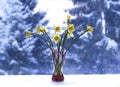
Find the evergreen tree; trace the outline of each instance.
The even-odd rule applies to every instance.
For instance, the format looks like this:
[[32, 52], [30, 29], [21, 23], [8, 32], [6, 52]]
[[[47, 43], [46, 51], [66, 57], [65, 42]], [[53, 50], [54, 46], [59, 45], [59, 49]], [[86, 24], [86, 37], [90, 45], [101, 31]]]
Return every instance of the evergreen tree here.
[[[111, 23], [111, 26], [109, 25], [112, 19], [116, 18], [116, 16], [108, 16], [113, 14], [110, 12], [108, 15], [109, 10], [113, 9], [113, 7], [107, 8], [108, 2], [109, 1], [101, 0], [72, 0], [75, 6], [74, 8], [69, 11], [71, 15], [76, 16], [76, 19], [73, 19], [72, 22], [73, 23], [75, 24], [77, 32], [86, 29], [86, 25], [90, 25], [94, 27], [94, 30], [92, 34], [88, 34], [80, 39], [76, 44], [73, 49], [76, 49], [75, 53], [77, 53], [79, 57], [78, 63], [78, 67], [79, 67], [77, 72], [80, 73], [116, 73], [120, 72], [118, 69], [119, 64], [120, 66], [120, 62], [119, 58], [120, 56], [119, 51], [120, 53], [119, 46], [120, 44], [118, 40], [118, 37], [120, 37], [120, 35], [117, 33], [120, 33], [119, 29], [115, 30], [114, 30], [115, 28], [114, 24], [115, 26], [117, 23], [117, 28], [118, 28], [119, 28], [118, 23], [119, 25], [120, 21], [114, 22]], [[110, 28], [114, 28], [110, 30], [108, 30], [108, 26]], [[114, 34], [111, 32], [112, 30], [114, 31]], [[112, 5], [113, 1], [109, 4]], [[118, 32], [115, 33], [117, 30]], [[119, 15], [118, 18], [120, 17]], [[108, 19], [109, 17], [109, 21]], [[118, 36], [116, 36], [117, 34]], [[76, 34], [77, 36], [77, 33]], [[114, 38], [111, 38], [112, 37]]]
[[[33, 36], [33, 38], [29, 38], [25, 36], [25, 32], [29, 30], [34, 31], [35, 27], [39, 24], [43, 24], [46, 25], [48, 21], [41, 22], [45, 15], [45, 12], [41, 12], [33, 13], [33, 11], [37, 3], [35, 0], [11, 0], [13, 1], [8, 0], [4, 0], [4, 2], [3, 4], [7, 6], [4, 10], [1, 6], [1, 8], [4, 14], [2, 17], [1, 15], [0, 26], [1, 24], [0, 29], [1, 34], [0, 37], [0, 46], [1, 44], [0, 50], [1, 54], [0, 52], [1, 59], [0, 57], [0, 67], [1, 71], [4, 71], [8, 73], [6, 74], [31, 74], [40, 73], [38, 69], [40, 68], [38, 68], [38, 67], [40, 63], [38, 57], [33, 56], [36, 55], [34, 51], [36, 49], [40, 48], [37, 44], [41, 44], [41, 41], [38, 42], [38, 38], [35, 39]], [[33, 68], [37, 66], [37, 69]], [[39, 51], [39, 55], [41, 52], [42, 51]], [[1, 74], [3, 74], [2, 72]]]

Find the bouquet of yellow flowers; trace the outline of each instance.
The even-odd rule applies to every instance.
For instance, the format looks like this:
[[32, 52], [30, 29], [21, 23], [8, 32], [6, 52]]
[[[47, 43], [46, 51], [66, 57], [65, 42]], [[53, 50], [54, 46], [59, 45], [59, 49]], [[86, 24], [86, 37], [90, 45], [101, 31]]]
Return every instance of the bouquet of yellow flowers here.
[[[46, 43], [46, 45], [50, 50], [52, 55], [54, 66], [54, 73], [52, 79], [54, 81], [63, 81], [64, 79], [63, 74], [61, 70], [65, 57], [66, 54], [70, 48], [74, 45], [76, 41], [78, 41], [81, 36], [87, 32], [91, 32], [93, 31], [93, 27], [92, 26], [88, 26], [87, 24], [87, 29], [81, 33], [78, 37], [75, 38], [73, 32], [75, 32], [75, 29], [74, 24], [71, 24], [71, 16], [69, 15], [67, 15], [67, 26], [63, 33], [61, 35], [61, 28], [60, 26], [56, 26], [52, 29], [54, 29], [54, 33], [51, 39], [51, 36], [50, 38], [48, 31], [47, 33], [47, 28], [44, 26], [38, 27], [40, 26], [36, 27], [36, 32], [27, 31], [26, 34], [26, 36], [32, 36], [32, 34], [38, 35], [40, 39]], [[65, 49], [66, 44], [67, 40], [67, 39], [71, 38], [74, 37], [73, 41], [74, 42], [70, 43], [69, 47]], [[43, 37], [44, 35], [44, 39]]]

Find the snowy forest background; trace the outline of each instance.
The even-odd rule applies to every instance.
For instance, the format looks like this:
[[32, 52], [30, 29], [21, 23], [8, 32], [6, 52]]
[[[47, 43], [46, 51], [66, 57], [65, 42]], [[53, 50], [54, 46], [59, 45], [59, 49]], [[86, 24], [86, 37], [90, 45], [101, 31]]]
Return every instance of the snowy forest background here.
[[[72, 23], [74, 23], [77, 31], [78, 30], [79, 32], [79, 29], [85, 30], [86, 29], [86, 25], [90, 25], [94, 27], [94, 29], [93, 33], [88, 34], [80, 39], [71, 49], [67, 55], [64, 63], [64, 67], [63, 70], [65, 74], [111, 74], [109, 73], [115, 74], [120, 73], [120, 1], [118, 0], [71, 0], [75, 6], [71, 9], [67, 9], [71, 15], [75, 16], [76, 18], [72, 20]], [[43, 20], [47, 13], [47, 12], [44, 11], [33, 13], [33, 11], [37, 3], [37, 0], [2, 0], [0, 3], [0, 75], [24, 75], [29, 74], [27, 75], [36, 74], [51, 74], [52, 72], [52, 59], [50, 55], [49, 51], [44, 45], [44, 44], [39, 38], [35, 37], [28, 38], [25, 36], [25, 32], [29, 30], [33, 31], [36, 26], [39, 25], [47, 25], [49, 22], [49, 20]], [[75, 33], [76, 36], [79, 33]]]

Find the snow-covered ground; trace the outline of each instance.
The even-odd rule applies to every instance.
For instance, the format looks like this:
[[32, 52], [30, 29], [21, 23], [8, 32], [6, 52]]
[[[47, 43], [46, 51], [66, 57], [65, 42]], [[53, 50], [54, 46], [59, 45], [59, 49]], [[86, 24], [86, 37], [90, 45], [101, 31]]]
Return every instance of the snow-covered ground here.
[[20, 75], [14, 76], [16, 75], [12, 76], [0, 76], [0, 87], [57, 87], [55, 86], [60, 87], [120, 87], [120, 74], [116, 74], [112, 75], [110, 74], [106, 74], [108, 75], [65, 75], [65, 80], [64, 82], [60, 82], [56, 83], [51, 81], [51, 75]]

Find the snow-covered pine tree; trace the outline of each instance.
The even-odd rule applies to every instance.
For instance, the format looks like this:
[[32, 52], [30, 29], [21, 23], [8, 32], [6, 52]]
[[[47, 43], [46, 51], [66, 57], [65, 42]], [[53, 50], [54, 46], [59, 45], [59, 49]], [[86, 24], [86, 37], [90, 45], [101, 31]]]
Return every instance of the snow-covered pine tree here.
[[[120, 15], [117, 15], [117, 11], [119, 14], [119, 12], [115, 6], [119, 4], [117, 1], [113, 1], [97, 0], [72, 0], [75, 6], [74, 8], [70, 10], [70, 13], [74, 16], [76, 16], [76, 19], [72, 20], [72, 23], [74, 23], [77, 31], [81, 31], [82, 29], [86, 29], [86, 25], [90, 25], [94, 27], [94, 30], [92, 34], [88, 34], [83, 37], [79, 40], [74, 47], [75, 50], [76, 48], [76, 53], [78, 54], [80, 63], [79, 61], [78, 65], [79, 65], [76, 71], [76, 73], [116, 73], [120, 72], [119, 68], [118, 68], [120, 64], [120, 44], [118, 40], [118, 39], [120, 36], [120, 32], [119, 30], [120, 26], [118, 25], [120, 22], [120, 21], [115, 18], [120, 18]], [[114, 14], [116, 16], [111, 16], [109, 15], [113, 15], [113, 12], [110, 11], [114, 11]], [[112, 22], [113, 20], [118, 22]], [[115, 32], [110, 32], [113, 31]], [[109, 4], [109, 8], [108, 6]], [[76, 34], [77, 36], [77, 33]]]
[[[35, 0], [2, 0], [0, 7], [0, 14], [1, 12], [0, 19], [0, 56], [0, 74], [31, 74], [40, 73], [39, 71], [39, 67], [36, 69], [33, 67], [39, 66], [40, 62], [37, 60], [40, 60], [40, 58], [33, 56], [39, 54], [34, 54], [38, 51], [34, 49], [36, 49], [40, 48], [37, 44], [41, 44], [41, 42], [38, 38], [34, 38], [34, 37], [29, 38], [25, 36], [25, 32], [29, 30], [34, 31], [35, 27], [40, 24], [42, 24], [46, 25], [48, 21], [42, 21], [45, 15], [45, 12], [41, 12], [33, 13], [33, 11], [37, 3], [37, 1]], [[41, 54], [41, 52], [38, 53]], [[36, 52], [33, 51], [35, 50]]]

